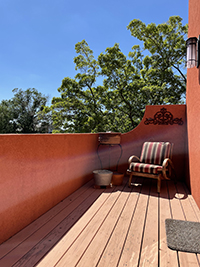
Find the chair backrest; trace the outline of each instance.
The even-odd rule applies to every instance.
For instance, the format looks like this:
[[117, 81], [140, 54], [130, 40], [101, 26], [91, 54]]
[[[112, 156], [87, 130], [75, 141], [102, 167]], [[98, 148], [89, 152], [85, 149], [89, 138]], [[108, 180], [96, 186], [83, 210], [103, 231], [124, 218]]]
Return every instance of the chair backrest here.
[[171, 144], [168, 142], [145, 142], [143, 145], [141, 154], [140, 159], [141, 162], [146, 163], [158, 165], [162, 165], [162, 163], [165, 158], [169, 158], [171, 153]]

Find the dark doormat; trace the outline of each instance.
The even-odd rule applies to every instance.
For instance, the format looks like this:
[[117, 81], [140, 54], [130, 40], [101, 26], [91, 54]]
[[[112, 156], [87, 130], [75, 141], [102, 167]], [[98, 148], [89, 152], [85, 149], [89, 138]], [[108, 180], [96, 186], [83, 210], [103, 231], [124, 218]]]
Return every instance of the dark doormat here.
[[166, 219], [165, 222], [166, 233], [167, 239], [167, 244], [170, 249], [179, 251], [195, 253], [200, 253], [200, 223], [198, 222], [183, 221], [179, 220], [170, 219]]

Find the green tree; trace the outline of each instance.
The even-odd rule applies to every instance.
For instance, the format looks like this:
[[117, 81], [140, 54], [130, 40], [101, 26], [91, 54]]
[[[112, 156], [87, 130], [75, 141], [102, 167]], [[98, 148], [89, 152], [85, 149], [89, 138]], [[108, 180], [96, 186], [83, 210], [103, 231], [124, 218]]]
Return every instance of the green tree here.
[[14, 115], [14, 108], [13, 104], [11, 100], [2, 100], [2, 102], [0, 104], [0, 133], [12, 133], [16, 132], [17, 126]]
[[107, 122], [104, 122], [105, 116], [105, 111], [102, 104], [100, 94], [101, 88], [95, 85], [98, 74], [99, 76], [98, 68], [99, 70], [98, 63], [94, 58], [93, 51], [89, 47], [85, 40], [76, 44], [75, 49], [78, 56], [74, 58], [75, 68], [78, 72], [74, 79], [67, 77], [63, 79], [61, 87], [57, 89], [61, 93], [61, 97], [54, 97], [52, 100], [52, 104], [51, 109], [47, 108], [44, 110], [47, 112], [51, 112], [53, 122], [54, 132], [94, 132], [103, 130]]
[[[132, 36], [138, 39], [143, 42], [143, 48], [151, 54], [145, 58], [144, 62], [146, 69], [145, 77], [151, 85], [156, 85], [163, 89], [158, 91], [160, 96], [167, 102], [170, 104], [176, 104], [180, 102], [181, 97], [185, 97], [186, 85], [186, 73], [182, 72], [185, 70], [185, 40], [187, 37], [188, 25], [182, 25], [182, 19], [178, 16], [173, 16], [169, 18], [168, 22], [157, 25], [153, 23], [146, 25], [141, 21], [137, 19], [132, 20], [127, 27], [130, 31]], [[159, 101], [153, 99], [152, 104], [160, 104]]]
[[39, 113], [47, 103], [48, 98], [40, 93], [34, 88], [30, 88], [24, 91], [21, 89], [16, 88], [13, 90], [14, 96], [11, 100], [3, 100], [0, 104], [1, 117], [0, 130], [1, 133], [41, 133], [48, 132], [49, 121], [43, 119], [39, 117]]
[[[134, 20], [127, 26], [132, 35], [142, 41], [144, 45], [142, 50], [138, 45], [133, 46], [127, 58], [121, 51], [118, 44], [108, 48], [95, 59], [92, 51], [85, 40], [76, 44], [75, 48], [77, 55], [74, 60], [75, 68], [78, 72], [74, 79], [67, 77], [63, 79], [61, 87], [57, 90], [61, 93], [61, 97], [53, 98], [51, 107], [45, 107], [46, 113], [51, 113], [55, 132], [83, 132], [114, 131], [127, 132], [137, 126], [143, 116], [146, 105], [178, 104], [183, 101], [186, 88], [186, 76], [183, 71], [183, 67], [185, 52], [185, 41], [187, 30], [187, 25], [183, 26], [181, 17], [176, 16], [170, 17], [167, 23], [156, 25], [152, 23], [147, 26], [139, 20]], [[143, 50], [147, 50], [148, 54], [144, 55]]]
[[143, 115], [145, 107], [147, 100], [145, 96], [146, 92], [144, 89], [145, 84], [140, 72], [143, 68], [142, 59], [143, 57], [138, 46], [133, 47], [134, 50], [128, 60], [126, 57], [121, 51], [118, 44], [116, 44], [111, 48], [107, 48], [105, 52], [100, 54], [98, 58], [99, 64], [101, 68], [101, 73], [105, 78], [103, 82], [104, 88], [104, 95], [101, 95], [102, 101], [108, 112], [109, 119], [110, 123], [110, 129], [113, 131], [118, 131], [125, 132], [136, 127]]

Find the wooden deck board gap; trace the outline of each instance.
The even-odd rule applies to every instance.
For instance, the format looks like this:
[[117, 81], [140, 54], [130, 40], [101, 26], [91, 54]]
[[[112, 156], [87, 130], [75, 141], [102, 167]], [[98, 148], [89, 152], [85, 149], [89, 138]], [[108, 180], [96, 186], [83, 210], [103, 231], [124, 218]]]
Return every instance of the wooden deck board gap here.
[[111, 232], [110, 237], [109, 237], [103, 250], [100, 257], [99, 258], [98, 262], [97, 263], [96, 265], [97, 267], [107, 247], [114, 232], [119, 221], [122, 214], [124, 210], [126, 205], [127, 205], [128, 200], [130, 197], [131, 192], [133, 191], [133, 187], [132, 187], [123, 206], [123, 208], [122, 208], [117, 220], [115, 223], [115, 224]]
[[140, 264], [141, 257], [143, 244], [144, 238], [145, 229], [147, 217], [148, 211], [149, 202], [150, 198], [150, 194], [152, 182], [150, 179], [150, 183], [148, 197], [147, 204], [146, 208], [144, 221], [142, 235], [140, 248], [138, 260], [138, 264], [137, 266], [141, 265]]
[[[124, 250], [127, 239], [128, 236], [130, 232], [131, 224], [132, 224], [135, 213], [139, 200], [142, 188], [142, 187], [141, 185], [140, 190], [138, 194], [134, 209], [133, 210], [131, 218], [128, 229], [127, 230], [127, 231], [123, 245], [121, 251], [117, 264], [118, 267]], [[139, 180], [141, 179], [137, 177], [132, 177], [135, 178], [134, 182], [132, 183], [137, 183], [138, 179]], [[133, 191], [133, 187], [131, 191], [132, 193]], [[144, 182], [144, 179], [143, 180]]]
[[[170, 209], [171, 219], [173, 219], [172, 205], [170, 199], [169, 184], [170, 183], [166, 181], [167, 190], [168, 194], [169, 205]], [[182, 267], [180, 265], [180, 261], [178, 251], [176, 251], [176, 255], [178, 267]], [[175, 185], [176, 187], [176, 184]]]
[[50, 266], [78, 266], [82, 267], [93, 266], [113, 266], [113, 267], [150, 265], [155, 266], [167, 266], [186, 267], [191, 266], [200, 267], [200, 255], [194, 253], [190, 255], [186, 253], [173, 251], [167, 247], [167, 243], [165, 229], [165, 218], [171, 218], [184, 220], [188, 220], [200, 221], [200, 213], [195, 201], [187, 188], [183, 183], [179, 182], [175, 185], [172, 181], [163, 181], [160, 194], [157, 194], [155, 181], [151, 179], [138, 178], [134, 177], [131, 188], [127, 186], [128, 178], [124, 177], [123, 185], [105, 189], [93, 189], [94, 182], [92, 181], [84, 186], [62, 201], [49, 211], [29, 228], [22, 230], [18, 237], [14, 238], [3, 247], [2, 256], [9, 248], [9, 251], [0, 263], [1, 266], [12, 267], [39, 266], [43, 267]]
[[200, 257], [199, 259], [200, 255], [197, 254], [196, 257], [197, 257], [197, 261], [200, 267]]
[[[191, 207], [195, 215], [197, 221], [200, 222], [200, 218], [197, 214], [197, 211], [194, 206], [194, 199], [191, 199], [191, 194], [185, 184], [183, 182], [183, 187], [187, 196], [188, 196], [188, 199]], [[197, 206], [195, 202], [196, 208]]]
[[173, 220], [173, 215], [172, 208], [170, 200], [170, 198], [169, 185], [167, 181], [166, 184], [168, 196], [168, 198], [170, 210], [171, 217]]
[[[45, 242], [45, 240], [50, 239], [47, 237], [51, 236], [54, 231], [57, 231], [57, 228], [64, 223], [66, 219], [70, 218], [71, 215], [80, 207], [85, 203], [83, 202], [87, 202], [87, 201], [92, 194], [96, 194], [95, 191], [91, 191], [93, 192], [82, 202], [70, 213], [52, 230], [49, 234], [34, 247], [30, 250], [34, 250], [36, 246], [40, 243], [41, 244]], [[80, 215], [78, 219], [74, 221], [74, 222], [68, 230], [62, 234], [59, 239], [50, 249], [51, 250], [66, 234], [77, 222], [87, 211], [92, 205], [93, 203], [92, 201], [91, 205], [88, 206], [86, 210], [84, 210], [83, 214]], [[71, 246], [65, 251], [67, 252], [80, 235], [84, 230], [87, 226], [87, 225], [86, 225], [79, 234], [76, 238], [72, 243]], [[103, 189], [99, 190], [98, 188], [98, 195], [97, 193], [98, 197], [93, 201], [95, 202], [99, 196], [99, 194], [103, 193], [105, 190], [106, 189], [102, 190]], [[95, 212], [95, 213], [92, 218], [94, 218], [97, 213], [101, 207]], [[108, 194], [108, 196], [106, 200], [103, 202], [105, 203], [110, 196], [112, 194]], [[49, 249], [43, 256], [44, 257], [49, 253]], [[113, 187], [112, 189], [112, 193], [114, 191], [116, 187]], [[36, 263], [38, 264], [42, 259], [41, 259]], [[102, 207], [103, 205], [103, 204], [101, 205]], [[23, 256], [26, 257], [26, 256], [27, 255]], [[88, 224], [89, 224], [89, 222], [87, 223]]]
[[[181, 199], [179, 199], [179, 201], [183, 214], [185, 220], [187, 221], [187, 218], [182, 204]], [[181, 193], [179, 192], [177, 184], [175, 184], [176, 190], [179, 195]]]
[[178, 267], [181, 267], [180, 264], [179, 254], [177, 250], [176, 253], [177, 257]]
[[[31, 231], [27, 236], [19, 241], [15, 246], [2, 256], [1, 255], [0, 260], [4, 258], [5, 257], [22, 244], [32, 236], [39, 230], [47, 224], [54, 218], [70, 205], [77, 199], [82, 195], [88, 190], [92, 187], [92, 183], [93, 182], [89, 181], [82, 187], [77, 190], [72, 194], [60, 202], [52, 208], [50, 209], [44, 214], [39, 217], [23, 229], [20, 232], [31, 227], [35, 222], [42, 219], [42, 218], [47, 216], [47, 214], [60, 205], [65, 203], [66, 201], [70, 199], [70, 202], [66, 204], [67, 205], [62, 207], [64, 208], [59, 209], [59, 211], [54, 214], [55, 215], [49, 217], [48, 219], [44, 220], [44, 223], [40, 223], [40, 225], [39, 227], [35, 227], [35, 230]], [[81, 189], [82, 193], [78, 195], [71, 201], [70, 197], [71, 198], [73, 198], [73, 194], [74, 196], [78, 190], [79, 192]], [[4, 242], [9, 242], [9, 240], [12, 240], [14, 236], [11, 237], [11, 238]], [[87, 186], [88, 184], [89, 186], [89, 187]], [[16, 236], [18, 235], [17, 233]]]
[[160, 240], [161, 234], [160, 232], [161, 230], [160, 231], [161, 227], [160, 223], [161, 225], [160, 210], [160, 193], [158, 193], [158, 266], [160, 266], [160, 251], [161, 247]]
[[[91, 218], [83, 228], [71, 244], [59, 260], [59, 262], [58, 260], [55, 266], [61, 261], [64, 256], [77, 240], [88, 226], [90, 223], [94, 218], [101, 208], [102, 208], [106, 201], [108, 201], [108, 200], [111, 195], [110, 193], [108, 196], [97, 210]], [[95, 236], [91, 239], [91, 241], [80, 258], [78, 262], [77, 262], [75, 266], [77, 266], [83, 255], [87, 249], [94, 238]], [[112, 187], [113, 191], [112, 191], [113, 193], [116, 189], [116, 187]], [[115, 204], [114, 202], [113, 207]], [[101, 226], [100, 224], [100, 226], [99, 229]]]
[[[95, 237], [98, 233], [100, 229], [106, 220], [110, 213], [113, 208], [120, 197], [122, 193], [127, 186], [128, 182], [128, 180], [127, 180], [123, 187], [123, 190], [122, 188], [121, 192], [113, 204], [111, 208], [108, 212], [106, 217], [104, 219], [96, 232], [96, 233], [91, 240], [88, 245], [85, 249], [75, 266], [77, 266], [81, 260], [83, 256], [87, 250], [88, 248], [91, 244]], [[120, 217], [121, 216], [119, 216], [115, 225], [107, 242], [102, 252], [96, 265], [97, 267], [105, 250], [110, 240], [110, 239]], [[120, 215], [121, 215], [122, 211], [121, 211]], [[130, 197], [130, 194], [129, 195]], [[126, 202], [127, 204], [127, 201]], [[124, 210], [124, 207], [123, 208]]]
[[[81, 258], [82, 258], [85, 252], [94, 239], [97, 234], [99, 230], [102, 226], [105, 221], [113, 208], [114, 207], [122, 192], [126, 187], [128, 182], [128, 179], [125, 184], [124, 184], [122, 189], [119, 195], [110, 208], [107, 214], [100, 225], [99, 226], [95, 234], [94, 234], [86, 248], [80, 257]], [[78, 238], [78, 236], [70, 246], [60, 258], [55, 265], [56, 266], [60, 263], [68, 251], [72, 246]], [[116, 187], [114, 187], [112, 193], [113, 193], [119, 189]], [[84, 231], [87, 227], [89, 224], [88, 222], [87, 225], [83, 228], [85, 229], [81, 231], [82, 234]], [[76, 262], [75, 266], [79, 263], [79, 262], [80, 261]], [[104, 204], [106, 201], [108, 200], [104, 201]], [[98, 210], [99, 211], [101, 208], [98, 209]], [[95, 213], [95, 214], [96, 215], [98, 212]], [[95, 190], [100, 190], [98, 189], [97, 189]], [[100, 206], [103, 207], [103, 205]], [[80, 233], [79, 236], [81, 235]], [[90, 221], [92, 221], [91, 219]]]
[[[60, 221], [58, 221], [56, 225], [55, 223], [54, 229], [53, 227], [50, 232], [46, 232], [48, 233], [30, 249], [22, 258], [15, 262], [16, 263], [12, 266], [21, 266], [23, 262], [25, 262], [27, 257], [30, 259], [35, 257], [35, 253], [36, 255], [38, 251], [39, 253], [39, 248], [44, 246], [45, 242], [48, 243], [49, 249], [43, 254], [43, 258], [59, 241], [73, 226], [82, 216], [88, 209], [88, 205], [86, 209], [87, 210], [82, 211], [76, 220], [70, 220], [71, 222], [73, 221], [72, 225], [65, 231], [63, 232], [59, 230], [60, 227], [64, 228], [66, 223], [65, 224], [65, 220], [68, 220], [69, 218], [74, 216], [74, 212], [80, 208], [89, 198], [92, 194], [96, 194], [92, 187], [91, 186], [87, 189], [91, 189], [91, 194], [89, 191], [89, 195], [82, 201], [69, 213]], [[53, 236], [56, 235], [60, 237], [56, 239], [58, 240], [54, 240]], [[99, 197], [98, 193], [97, 196], [94, 197], [94, 201], [92, 203]], [[103, 192], [105, 190], [99, 190], [99, 194]], [[56, 214], [58, 215], [60, 212]], [[85, 192], [87, 191], [86, 189]]]

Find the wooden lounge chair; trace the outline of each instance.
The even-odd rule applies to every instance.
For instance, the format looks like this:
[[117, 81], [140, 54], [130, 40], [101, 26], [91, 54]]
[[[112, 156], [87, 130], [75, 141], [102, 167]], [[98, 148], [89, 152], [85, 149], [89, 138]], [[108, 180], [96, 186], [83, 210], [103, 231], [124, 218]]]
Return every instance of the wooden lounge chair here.
[[129, 167], [127, 171], [128, 174], [130, 175], [129, 180], [129, 187], [131, 186], [132, 176], [140, 176], [148, 178], [152, 178], [157, 179], [157, 192], [160, 193], [161, 181], [163, 179], [170, 179], [170, 178], [172, 174], [172, 169], [174, 172], [174, 168], [171, 158], [172, 160], [172, 153], [173, 145], [168, 142], [145, 142], [143, 145], [141, 154], [140, 158], [134, 155], [130, 157], [128, 161], [129, 163]]

